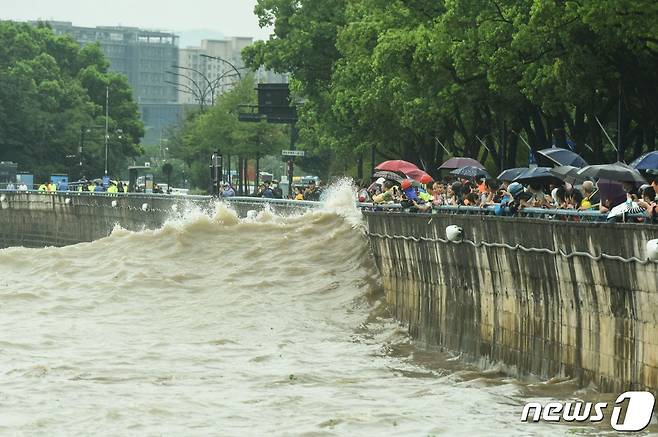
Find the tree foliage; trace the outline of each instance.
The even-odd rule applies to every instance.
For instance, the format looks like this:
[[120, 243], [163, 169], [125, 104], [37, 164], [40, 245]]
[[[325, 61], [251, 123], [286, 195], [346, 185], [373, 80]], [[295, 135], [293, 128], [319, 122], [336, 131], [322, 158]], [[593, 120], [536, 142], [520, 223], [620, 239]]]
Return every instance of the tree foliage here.
[[139, 140], [143, 134], [143, 127], [127, 81], [125, 77], [108, 71], [108, 63], [98, 45], [89, 45], [81, 48], [71, 37], [55, 35], [46, 25], [37, 27], [4, 21], [0, 25], [0, 160], [18, 162], [20, 170], [33, 171], [40, 180], [55, 172], [80, 174], [78, 148], [80, 142], [81, 128], [85, 127], [84, 171], [89, 177], [102, 175], [104, 164], [104, 131], [95, 128], [105, 125], [105, 109], [106, 87], [109, 87], [109, 128], [112, 133], [121, 132], [110, 137], [110, 170], [115, 170], [125, 157], [140, 154]]
[[288, 136], [284, 127], [267, 123], [263, 121], [256, 123], [238, 121], [238, 115], [244, 105], [256, 105], [256, 98], [254, 77], [247, 75], [234, 88], [218, 97], [215, 106], [203, 111], [193, 111], [177, 126], [170, 132], [168, 145], [171, 156], [181, 160], [187, 165], [191, 187], [204, 188], [209, 186], [209, 166], [211, 155], [218, 150], [225, 158], [229, 156], [247, 159], [253, 159], [273, 154], [278, 155], [288, 142]]
[[[292, 73], [294, 87], [306, 100], [300, 116], [301, 138], [305, 148], [323, 151], [332, 150], [337, 157], [356, 157], [375, 147], [378, 160], [400, 158], [411, 160], [432, 171], [448, 154], [475, 157], [498, 169], [527, 163], [528, 148], [532, 150], [574, 142], [576, 151], [593, 163], [632, 158], [655, 147], [658, 124], [658, 3], [650, 0], [259, 0], [255, 10], [263, 25], [275, 26], [271, 39], [244, 50], [244, 57], [252, 67], [262, 66]], [[602, 132], [599, 121], [616, 143], [619, 126], [621, 133], [621, 146], [618, 154]]]

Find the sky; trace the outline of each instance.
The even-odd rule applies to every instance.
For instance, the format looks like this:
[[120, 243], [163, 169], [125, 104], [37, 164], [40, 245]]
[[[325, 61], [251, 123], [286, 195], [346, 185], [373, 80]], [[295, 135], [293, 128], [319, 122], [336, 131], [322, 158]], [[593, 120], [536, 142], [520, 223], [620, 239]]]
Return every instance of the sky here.
[[204, 31], [208, 33], [207, 38], [215, 38], [219, 35], [253, 37], [257, 39], [267, 39], [270, 32], [259, 28], [257, 17], [252, 13], [257, 0], [0, 0], [0, 19], [17, 21], [44, 20], [69, 21], [78, 26], [129, 26], [157, 30], [163, 30], [179, 32]]

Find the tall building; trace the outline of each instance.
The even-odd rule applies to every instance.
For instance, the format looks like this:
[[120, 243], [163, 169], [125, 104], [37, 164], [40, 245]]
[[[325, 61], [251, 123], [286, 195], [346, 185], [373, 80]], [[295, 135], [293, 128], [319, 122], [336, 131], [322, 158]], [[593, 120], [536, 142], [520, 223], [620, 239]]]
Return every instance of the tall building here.
[[[179, 49], [179, 63], [172, 75], [178, 78], [179, 84], [179, 102], [187, 104], [198, 104], [211, 105], [218, 96], [229, 89], [238, 80], [238, 76], [248, 72], [244, 65], [241, 54], [242, 50], [253, 43], [253, 37], [233, 37], [226, 39], [210, 39], [202, 40], [200, 46], [183, 48]], [[286, 75], [278, 75], [266, 70], [260, 70], [255, 74], [258, 82], [273, 82], [284, 83], [288, 81]]]
[[153, 31], [130, 27], [112, 27], [108, 26], [90, 27], [74, 26], [71, 22], [49, 21], [48, 23], [55, 33], [71, 35], [81, 45], [99, 43], [110, 64], [110, 70], [125, 74], [132, 88], [134, 99], [138, 103], [146, 131], [142, 143], [157, 143], [162, 138], [165, 128], [178, 120], [182, 112], [181, 106], [178, 102], [177, 80], [167, 73], [178, 61], [178, 36], [171, 32]]

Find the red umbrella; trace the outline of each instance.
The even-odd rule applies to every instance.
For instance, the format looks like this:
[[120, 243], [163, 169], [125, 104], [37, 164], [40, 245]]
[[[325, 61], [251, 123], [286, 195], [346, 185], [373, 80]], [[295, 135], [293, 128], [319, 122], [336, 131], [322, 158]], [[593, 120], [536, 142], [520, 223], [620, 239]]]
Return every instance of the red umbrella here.
[[427, 173], [419, 168], [414, 164], [407, 161], [401, 160], [393, 160], [387, 161], [381, 163], [374, 168], [377, 170], [383, 170], [395, 172], [402, 174], [420, 183], [423, 177], [427, 180], [427, 178], [432, 178]]
[[468, 166], [484, 169], [485, 168], [481, 163], [474, 159], [465, 157], [453, 157], [444, 162], [439, 168], [441, 170], [445, 169], [448, 170], [452, 170]]
[[426, 184], [424, 185], [430, 184], [433, 182], [433, 178], [427, 174], [422, 176], [421, 177], [419, 181], [422, 184]]
[[408, 177], [418, 182], [426, 184], [431, 182], [433, 180], [429, 174], [428, 174], [424, 171], [420, 169], [415, 169], [417, 170], [412, 170], [405, 173], [407, 177]]
[[386, 161], [379, 164], [374, 168], [377, 170], [384, 170], [396, 172], [400, 172], [406, 174], [410, 171], [416, 170], [420, 170], [416, 165], [410, 162], [402, 160], [389, 160], [391, 161]]

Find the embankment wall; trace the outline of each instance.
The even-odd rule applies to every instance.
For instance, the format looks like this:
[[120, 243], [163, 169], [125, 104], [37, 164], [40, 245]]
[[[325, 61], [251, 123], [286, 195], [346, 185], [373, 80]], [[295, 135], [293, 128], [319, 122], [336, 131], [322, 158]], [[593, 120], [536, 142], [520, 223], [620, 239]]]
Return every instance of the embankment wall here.
[[[96, 240], [108, 236], [116, 225], [129, 230], [155, 229], [161, 227], [168, 218], [174, 217], [180, 212], [191, 206], [209, 210], [213, 208], [215, 200], [207, 196], [125, 195], [116, 195], [80, 193], [58, 193], [52, 194], [32, 192], [6, 192], [0, 192], [0, 248], [15, 246], [35, 247], [52, 246], [61, 246]], [[300, 208], [312, 207], [307, 203], [272, 202], [266, 203], [259, 199], [239, 198], [230, 202], [240, 216], [245, 216], [249, 210], [262, 210], [267, 204], [278, 213], [287, 213], [298, 212]]]
[[[398, 319], [408, 324], [412, 335], [426, 343], [462, 353], [465, 358], [505, 363], [517, 374], [550, 378], [560, 375], [577, 379], [583, 385], [593, 382], [606, 392], [633, 389], [658, 390], [658, 263], [647, 261], [646, 242], [658, 237], [658, 227], [639, 224], [577, 223], [525, 218], [443, 214], [423, 215], [377, 212], [364, 212], [375, 260], [380, 270], [388, 301]], [[465, 241], [460, 244], [447, 241], [445, 228], [450, 225], [463, 227]], [[601, 256], [601, 252], [626, 259]]]

